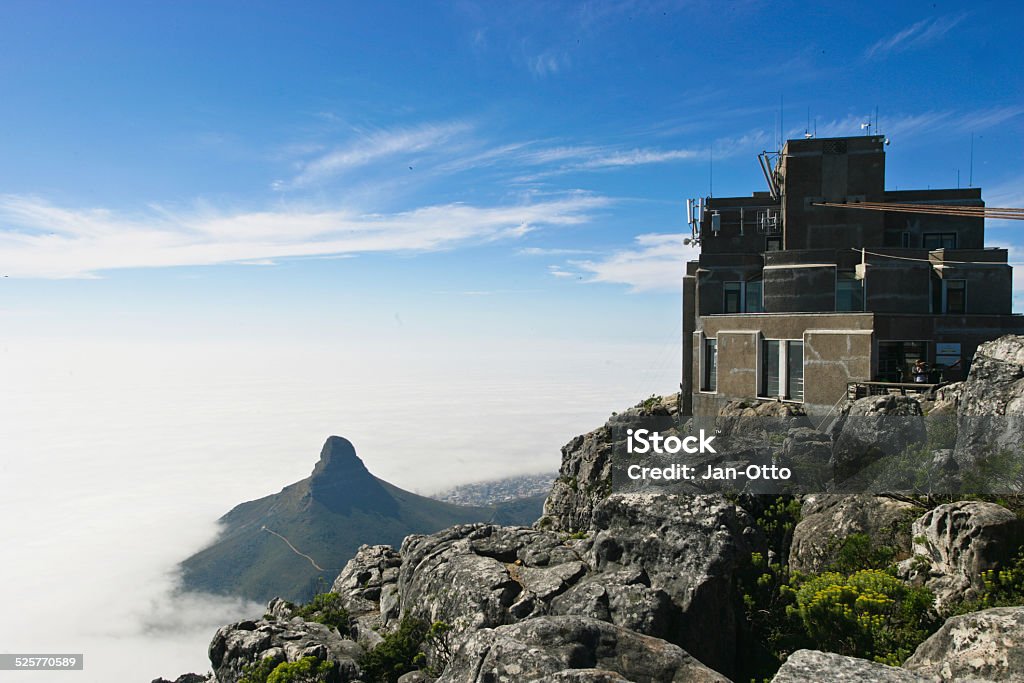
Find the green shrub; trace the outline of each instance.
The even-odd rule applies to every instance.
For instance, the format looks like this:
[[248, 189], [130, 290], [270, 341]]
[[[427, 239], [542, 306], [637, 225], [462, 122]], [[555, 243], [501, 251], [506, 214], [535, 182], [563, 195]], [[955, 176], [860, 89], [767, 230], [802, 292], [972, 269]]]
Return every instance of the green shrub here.
[[796, 606], [792, 607], [799, 615], [808, 636], [819, 649], [870, 659], [895, 666], [901, 664], [934, 629], [936, 625], [931, 614], [934, 598], [928, 589], [911, 587], [886, 572], [876, 569], [865, 569], [846, 576], [836, 572], [827, 572], [806, 580], [796, 590]]
[[342, 637], [348, 635], [350, 631], [350, 616], [348, 611], [341, 606], [341, 596], [336, 593], [330, 592], [316, 595], [310, 602], [294, 609], [294, 614], [308, 621], [319, 623], [336, 628]]
[[279, 662], [271, 658], [266, 658], [254, 665], [249, 665], [244, 668], [239, 683], [328, 683], [334, 668], [332, 663], [328, 661], [323, 661], [316, 657], [308, 656], [296, 662]]
[[267, 683], [327, 683], [333, 667], [330, 662], [322, 661], [316, 657], [308, 656], [296, 662], [280, 664], [270, 675], [267, 679]]
[[850, 574], [865, 569], [883, 569], [891, 565], [896, 558], [896, 550], [889, 546], [876, 544], [869, 535], [861, 533], [848, 534], [842, 541], [837, 540], [833, 541], [835, 558], [829, 566], [830, 570], [844, 574]]
[[361, 658], [359, 664], [365, 680], [371, 683], [394, 683], [401, 675], [417, 670], [422, 662], [421, 647], [430, 630], [429, 626], [422, 620], [407, 616], [401, 620], [397, 629], [384, 637], [383, 641]]
[[988, 570], [982, 573], [982, 578], [984, 586], [978, 599], [965, 602], [958, 606], [954, 613], [961, 614], [993, 607], [1014, 606], [1024, 605], [1024, 550], [1005, 568], [997, 570]]
[[267, 657], [254, 664], [245, 665], [238, 683], [266, 683], [268, 678], [281, 662], [272, 658]]

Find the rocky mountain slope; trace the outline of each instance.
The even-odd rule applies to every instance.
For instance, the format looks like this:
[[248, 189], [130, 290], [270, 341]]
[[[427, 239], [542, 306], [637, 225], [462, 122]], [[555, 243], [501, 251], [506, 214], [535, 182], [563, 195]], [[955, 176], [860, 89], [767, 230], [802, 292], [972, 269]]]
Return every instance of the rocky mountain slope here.
[[[362, 546], [330, 586], [337, 629], [323, 628], [323, 615], [273, 600], [264, 618], [221, 627], [209, 647], [213, 672], [200, 680], [227, 683], [258, 681], [255, 669], [282, 671], [279, 680], [470, 683], [546, 681], [621, 683], [772, 680], [776, 683], [835, 681], [1024, 681], [1024, 531], [1019, 497], [960, 500], [948, 495], [916, 494], [766, 496], [739, 494], [612, 493], [610, 457], [616, 426], [633, 416], [673, 414], [676, 401], [668, 397], [644, 402], [595, 431], [572, 440], [562, 451], [562, 468], [539, 521], [532, 527], [462, 523], [431, 534], [407, 536], [399, 546]], [[977, 422], [959, 420], [983, 399], [993, 412], [1012, 413], [1024, 391], [1007, 389], [1024, 376], [1023, 338], [983, 344], [970, 377], [939, 402], [911, 407], [900, 397], [867, 398], [847, 408], [846, 416], [917, 415], [933, 410], [955, 410], [959, 429], [938, 462], [945, 473], [976, 459], [949, 455], [977, 443]], [[847, 419], [826, 436], [798, 425], [772, 445], [778, 455], [799, 452], [832, 472], [844, 470], [888, 435], [868, 433], [856, 419]], [[284, 677], [313, 662], [323, 666], [318, 678]], [[756, 406], [732, 406], [730, 415], [763, 410]]]
[[368, 542], [398, 545], [407, 534], [433, 532], [455, 524], [486, 521], [504, 524], [529, 524], [536, 519], [543, 500], [514, 501], [485, 508], [455, 505], [410, 493], [373, 476], [358, 457], [352, 444], [344, 438], [333, 436], [328, 438], [310, 477], [285, 487], [281, 492], [236, 506], [221, 519], [222, 530], [214, 543], [181, 563], [185, 589], [237, 595], [263, 602], [277, 596], [296, 601], [306, 600], [329, 584], [360, 545]]

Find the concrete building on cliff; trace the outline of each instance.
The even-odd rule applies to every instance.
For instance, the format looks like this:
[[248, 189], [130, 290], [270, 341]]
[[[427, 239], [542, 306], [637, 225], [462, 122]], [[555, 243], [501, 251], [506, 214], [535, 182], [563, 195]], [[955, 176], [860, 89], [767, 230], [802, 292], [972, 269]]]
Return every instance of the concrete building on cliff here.
[[[725, 400], [744, 398], [801, 403], [809, 414], [825, 414], [847, 394], [849, 382], [913, 382], [913, 367], [919, 359], [929, 364], [928, 383], [962, 378], [978, 344], [1008, 333], [1024, 334], [1024, 317], [1012, 314], [1012, 272], [1005, 249], [984, 246], [984, 218], [978, 215], [983, 204], [980, 189], [885, 190], [885, 139], [881, 136], [789, 140], [777, 156], [760, 155], [769, 190], [746, 197], [710, 198], [693, 203], [690, 213], [693, 238], [700, 246], [700, 259], [688, 262], [683, 284], [684, 350], [682, 389], [685, 410], [694, 414], [714, 414]], [[927, 205], [960, 216], [891, 210], [900, 205]], [[886, 210], [853, 209], [848, 204], [887, 205]]]

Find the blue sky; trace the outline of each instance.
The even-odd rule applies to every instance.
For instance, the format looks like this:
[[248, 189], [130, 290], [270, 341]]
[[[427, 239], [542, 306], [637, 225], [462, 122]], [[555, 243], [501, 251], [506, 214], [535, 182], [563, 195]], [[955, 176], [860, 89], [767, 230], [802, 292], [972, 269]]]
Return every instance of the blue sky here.
[[[762, 189], [755, 154], [811, 127], [820, 135], [856, 134], [878, 107], [879, 130], [890, 137], [887, 185], [900, 188], [934, 186], [981, 185], [990, 205], [1024, 206], [1024, 110], [1019, 33], [1024, 10], [1006, 3], [876, 3], [650, 2], [613, 3], [165, 3], [87, 3], [4, 2], [0, 7], [0, 279], [0, 313], [14, 335], [49, 335], [306, 335], [308, 325], [341, 318], [367, 332], [401, 328], [421, 334], [632, 337], [646, 340], [664, 333], [665, 325], [618, 325], [626, 316], [678, 326], [678, 279], [690, 251], [682, 245], [684, 198], [709, 193], [726, 196]], [[990, 243], [1024, 245], [1009, 224], [990, 223]]]
[[[545, 2], [58, 2], [0, 1], [0, 383], [0, 535], [24, 550], [0, 566], [5, 604], [26, 617], [0, 635], [13, 650], [43, 652], [76, 645], [102, 680], [203, 671], [212, 626], [233, 620], [216, 603], [190, 607], [173, 594], [169, 568], [214, 536], [214, 519], [241, 501], [261, 497], [307, 475], [329, 433], [350, 437], [372, 472], [407, 489], [428, 492], [459, 483], [558, 468], [560, 445], [648, 395], [677, 390], [680, 371], [680, 278], [691, 249], [683, 245], [685, 198], [708, 194], [711, 155], [715, 196], [742, 195], [764, 188], [755, 155], [810, 125], [821, 135], [854, 135], [878, 107], [880, 131], [890, 137], [887, 184], [897, 188], [967, 185], [973, 132], [974, 180], [991, 206], [1024, 206], [1024, 99], [1020, 32], [1024, 10], [1013, 3]], [[1024, 263], [1018, 224], [990, 221], [989, 242], [1013, 247], [1011, 260]], [[95, 613], [113, 610], [110, 629], [96, 629]], [[153, 630], [153, 614], [173, 629]]]

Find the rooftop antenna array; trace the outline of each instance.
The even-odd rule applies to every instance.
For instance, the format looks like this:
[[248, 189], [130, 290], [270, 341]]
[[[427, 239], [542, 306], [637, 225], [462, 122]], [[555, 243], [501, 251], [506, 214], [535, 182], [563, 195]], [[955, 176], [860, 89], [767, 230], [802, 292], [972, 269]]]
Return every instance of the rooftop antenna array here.
[[687, 214], [687, 222], [691, 230], [691, 237], [683, 239], [684, 244], [691, 244], [698, 245], [700, 242], [700, 227], [705, 207], [705, 198], [699, 198], [695, 199], [691, 198], [686, 200]]
[[[781, 194], [778, 179], [777, 169], [778, 165], [777, 161], [781, 153], [780, 152], [770, 153], [767, 151], [762, 151], [758, 156], [761, 169], [767, 183], [769, 192], [773, 201], [779, 201]], [[773, 157], [777, 160], [773, 165]]]

